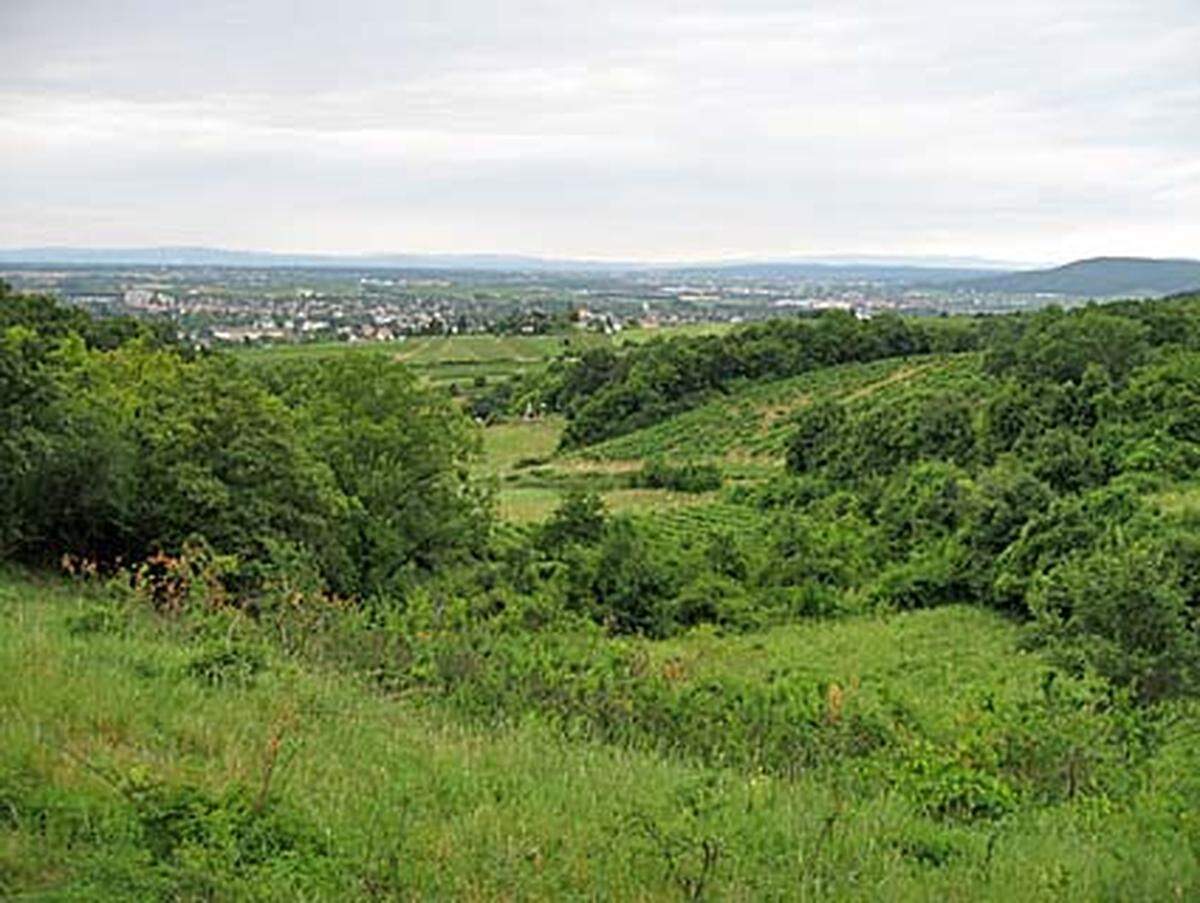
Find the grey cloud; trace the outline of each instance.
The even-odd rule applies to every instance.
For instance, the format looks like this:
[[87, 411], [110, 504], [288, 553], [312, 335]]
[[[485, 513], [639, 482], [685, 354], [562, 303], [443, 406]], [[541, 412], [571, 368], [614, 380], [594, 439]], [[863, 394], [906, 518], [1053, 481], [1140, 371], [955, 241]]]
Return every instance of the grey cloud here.
[[1194, 0], [1010, 0], [1004, 4], [915, 2], [578, 2], [223, 2], [170, 5], [156, 0], [11, 0], [0, 6], [0, 205], [13, 212], [0, 226], [0, 244], [192, 242], [310, 250], [508, 250], [576, 255], [666, 257], [842, 251], [942, 252], [1045, 259], [1103, 252], [1200, 254], [1200, 218], [1188, 215], [1200, 185], [1200, 68]]

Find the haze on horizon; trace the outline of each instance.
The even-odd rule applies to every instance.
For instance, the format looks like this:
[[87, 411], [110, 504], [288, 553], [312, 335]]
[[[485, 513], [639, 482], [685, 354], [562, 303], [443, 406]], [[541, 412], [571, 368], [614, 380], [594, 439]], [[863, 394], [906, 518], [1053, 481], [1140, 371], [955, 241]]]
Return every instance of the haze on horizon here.
[[164, 3], [159, 0], [8, 0], [0, 6], [0, 246], [204, 245], [295, 252], [514, 252], [556, 257], [665, 260], [841, 254], [950, 255], [1053, 262], [1103, 254], [1200, 257], [1200, 23], [1194, 0], [1011, 0], [1001, 3], [704, 0], [683, 4], [643, 0], [511, 2], [381, 0]]

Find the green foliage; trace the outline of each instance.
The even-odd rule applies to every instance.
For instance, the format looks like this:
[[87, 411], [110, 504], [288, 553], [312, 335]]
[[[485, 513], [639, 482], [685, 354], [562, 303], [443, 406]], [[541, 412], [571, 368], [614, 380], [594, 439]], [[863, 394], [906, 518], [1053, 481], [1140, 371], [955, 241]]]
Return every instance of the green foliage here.
[[1073, 554], [1051, 569], [1035, 586], [1029, 602], [1041, 628], [1058, 647], [1063, 659], [1084, 664], [1119, 686], [1131, 688], [1144, 703], [1196, 691], [1200, 686], [1200, 616], [1195, 603], [1200, 586], [1195, 567], [1200, 558], [1200, 546], [1191, 535], [1173, 542], [1160, 537], [1148, 540], [1113, 539], [1090, 550]]
[[632, 522], [626, 518], [616, 518], [607, 525], [594, 554], [569, 560], [569, 585], [566, 596], [568, 606], [591, 613], [593, 618], [617, 633], [640, 633], [652, 636], [664, 636], [672, 631], [671, 601], [679, 584], [677, 565], [657, 548], [647, 543]]
[[635, 479], [636, 485], [648, 488], [663, 489], [681, 492], [694, 493], [710, 492], [719, 489], [723, 482], [720, 468], [714, 465], [692, 462], [687, 462], [680, 464], [670, 464], [659, 458], [652, 458], [645, 463]]
[[156, 553], [177, 554], [193, 536], [239, 562], [227, 575], [231, 590], [254, 590], [282, 548], [304, 549], [331, 590], [363, 597], [400, 588], [407, 576], [480, 551], [490, 523], [486, 496], [472, 488], [466, 465], [479, 440], [465, 418], [442, 397], [418, 386], [408, 373], [378, 356], [319, 360], [255, 375], [226, 358], [187, 358], [136, 330], [111, 351], [91, 348], [94, 321], [41, 299], [13, 296], [5, 315], [20, 320], [0, 337], [0, 553], [28, 560], [53, 560], [64, 554], [112, 566], [140, 561]]
[[595, 543], [603, 534], [607, 517], [603, 501], [598, 494], [579, 489], [566, 492], [561, 502], [541, 531], [541, 537], [548, 548], [559, 548], [575, 543]]
[[959, 756], [925, 745], [917, 745], [906, 762], [905, 791], [924, 813], [938, 819], [962, 819], [999, 818], [1016, 809], [1017, 794], [1004, 780], [984, 770], [963, 762]]
[[998, 374], [1007, 373], [1030, 380], [1080, 383], [1088, 367], [1095, 365], [1112, 381], [1121, 382], [1144, 360], [1148, 351], [1147, 328], [1133, 319], [1112, 314], [1093, 308], [1071, 314], [1052, 308], [1028, 317], [1018, 332], [1002, 333], [989, 349], [985, 365], [990, 372]]
[[0, 335], [14, 327], [32, 330], [48, 347], [71, 335], [80, 336], [90, 349], [111, 350], [136, 339], [156, 347], [176, 346], [176, 341], [169, 323], [133, 319], [129, 317], [112, 317], [94, 318], [81, 309], [61, 304], [49, 296], [13, 292], [7, 284], [0, 280]]
[[877, 519], [894, 548], [905, 549], [954, 534], [968, 521], [978, 504], [976, 489], [965, 472], [955, 466], [939, 462], [924, 462], [913, 466], [888, 482], [879, 503]]
[[369, 596], [396, 589], [407, 570], [427, 569], [479, 551], [487, 531], [487, 498], [469, 484], [467, 466], [470, 456], [478, 450], [478, 436], [459, 411], [421, 387], [410, 374], [383, 357], [340, 357], [319, 367], [288, 368], [271, 375], [295, 415], [307, 445], [328, 468], [347, 507], [337, 526], [337, 551], [341, 559], [325, 573], [332, 587], [342, 593]]
[[821, 469], [831, 462], [838, 437], [845, 428], [847, 416], [843, 406], [831, 400], [823, 400], [800, 410], [793, 418], [794, 432], [788, 446], [786, 459], [789, 470], [795, 473], [803, 473]]
[[783, 378], [834, 365], [930, 352], [932, 330], [915, 321], [886, 316], [864, 323], [845, 312], [834, 311], [806, 320], [776, 320], [739, 329], [721, 336], [688, 337], [649, 342], [618, 356], [612, 352], [585, 354], [580, 360], [548, 372], [541, 399], [569, 419], [562, 445], [569, 449], [617, 436], [661, 421], [691, 407], [740, 379]]

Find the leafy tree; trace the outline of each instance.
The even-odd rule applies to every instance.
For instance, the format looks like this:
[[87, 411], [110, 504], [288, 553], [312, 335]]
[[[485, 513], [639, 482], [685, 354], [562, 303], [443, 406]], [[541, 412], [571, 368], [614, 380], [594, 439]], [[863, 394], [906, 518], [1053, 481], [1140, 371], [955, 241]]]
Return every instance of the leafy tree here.
[[370, 595], [396, 588], [408, 573], [427, 570], [479, 552], [490, 526], [489, 500], [469, 479], [467, 464], [478, 449], [479, 434], [464, 415], [444, 397], [421, 386], [407, 370], [384, 357], [346, 355], [276, 374], [287, 402], [295, 411], [306, 446], [332, 472], [334, 484], [347, 503], [336, 524], [343, 562], [328, 575], [339, 591]]
[[541, 536], [544, 547], [556, 549], [575, 543], [590, 544], [597, 542], [603, 534], [607, 519], [604, 502], [597, 493], [580, 489], [572, 489], [566, 493], [553, 513], [541, 530]]
[[1147, 328], [1134, 320], [1090, 308], [1080, 313], [1068, 314], [1057, 308], [1050, 308], [1033, 316], [1019, 336], [1011, 334], [999, 337], [988, 351], [986, 365], [990, 372], [998, 374], [1012, 372], [1025, 378], [1058, 382], [1080, 382], [1089, 365], [1096, 365], [1113, 381], [1119, 383], [1145, 359], [1148, 351]]

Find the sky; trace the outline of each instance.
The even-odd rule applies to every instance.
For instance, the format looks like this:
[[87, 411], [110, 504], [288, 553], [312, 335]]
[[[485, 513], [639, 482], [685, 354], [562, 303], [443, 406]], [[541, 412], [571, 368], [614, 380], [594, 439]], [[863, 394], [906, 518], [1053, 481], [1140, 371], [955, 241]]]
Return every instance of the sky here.
[[0, 247], [196, 245], [296, 252], [504, 252], [593, 259], [690, 260], [853, 254], [978, 256], [1051, 263], [1104, 254], [1200, 257], [1200, 0], [702, 0], [670, 3], [657, 0], [235, 0], [0, 0]]

